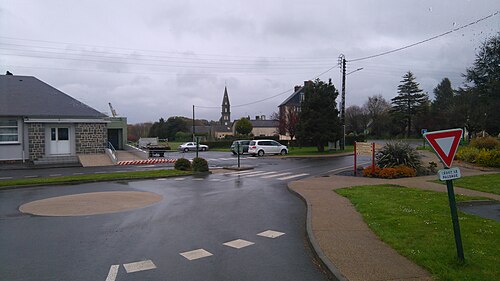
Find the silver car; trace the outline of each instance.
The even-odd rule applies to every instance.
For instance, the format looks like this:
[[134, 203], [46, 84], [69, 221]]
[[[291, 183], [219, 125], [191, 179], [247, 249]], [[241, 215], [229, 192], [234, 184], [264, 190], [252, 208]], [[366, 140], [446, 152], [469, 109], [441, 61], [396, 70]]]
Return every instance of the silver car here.
[[[187, 152], [191, 150], [192, 151], [196, 151], [197, 143], [195, 142], [189, 142], [179, 145], [178, 150], [180, 151]], [[198, 150], [203, 151], [209, 150], [207, 145], [199, 144], [198, 146]]]
[[277, 154], [286, 155], [288, 152], [288, 148], [280, 143], [276, 141], [272, 140], [252, 140], [249, 145], [248, 152], [250, 154], [254, 156], [256, 155], [261, 156], [265, 155], [266, 154]]

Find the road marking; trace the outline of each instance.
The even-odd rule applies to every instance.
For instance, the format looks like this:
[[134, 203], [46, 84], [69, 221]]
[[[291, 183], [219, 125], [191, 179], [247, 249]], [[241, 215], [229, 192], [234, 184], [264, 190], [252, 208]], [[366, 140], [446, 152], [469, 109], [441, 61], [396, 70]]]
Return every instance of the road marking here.
[[144, 260], [146, 261], [132, 262], [134, 263], [123, 264], [124, 267], [127, 273], [131, 273], [136, 272], [143, 271], [147, 270], [156, 269], [156, 267], [154, 263], [150, 260]]
[[126, 170], [118, 170], [120, 171], [116, 171], [114, 172], [119, 173], [128, 172]]
[[205, 179], [203, 178], [194, 178], [191, 180], [196, 181], [202, 181]]
[[30, 176], [25, 176], [25, 178], [36, 178], [40, 176], [37, 175], [28, 175]]
[[273, 238], [273, 239], [283, 235], [286, 233], [271, 230], [267, 230], [267, 231], [262, 232], [256, 235], [269, 238]]
[[51, 174], [53, 175], [48, 175], [51, 177], [61, 176], [63, 174]]
[[290, 176], [278, 178], [278, 180], [286, 180], [298, 177], [310, 175], [308, 173], [304, 173], [302, 174], [292, 175]]
[[217, 179], [213, 178], [215, 179], [211, 179], [208, 181], [217, 182], [221, 181], [221, 179]]
[[274, 174], [266, 176], [260, 177], [263, 178], [270, 178], [289, 175], [292, 173], [288, 172], [286, 172], [284, 173]]
[[241, 239], [237, 239], [237, 240], [230, 241], [225, 243], [223, 243], [223, 245], [231, 247], [236, 249], [240, 249], [251, 245], [255, 244], [255, 243]]
[[11, 179], [14, 177], [1, 177], [0, 180]]
[[119, 265], [111, 265], [110, 270], [109, 269], [108, 275], [105, 281], [115, 281], [116, 279], [119, 268]]
[[199, 249], [186, 252], [184, 252], [179, 254], [191, 261], [194, 260], [204, 258], [210, 256], [214, 255], [213, 254], [203, 249]]
[[82, 175], [85, 173], [76, 172], [74, 173], [72, 174], [74, 175]]
[[187, 178], [176, 178], [173, 180], [178, 181], [182, 181], [186, 179]]
[[94, 174], [103, 174], [108, 172], [102, 171], [97, 171], [99, 172], [94, 172]]
[[243, 175], [242, 177], [256, 177], [272, 174], [278, 173], [274, 171], [270, 172], [266, 172], [262, 171], [260, 173], [248, 175]]
[[261, 173], [264, 171], [242, 171], [244, 172], [240, 172], [229, 174], [235, 176], [239, 176], [255, 174]]
[[[353, 165], [349, 165], [349, 166], [339, 168], [327, 171], [327, 173], [331, 173], [344, 170], [349, 169], [353, 169]], [[370, 161], [365, 161], [367, 162], [363, 162], [356, 164], [359, 165], [364, 165], [372, 162]]]
[[159, 178], [155, 180], [159, 181], [164, 181], [168, 179], [165, 178]]

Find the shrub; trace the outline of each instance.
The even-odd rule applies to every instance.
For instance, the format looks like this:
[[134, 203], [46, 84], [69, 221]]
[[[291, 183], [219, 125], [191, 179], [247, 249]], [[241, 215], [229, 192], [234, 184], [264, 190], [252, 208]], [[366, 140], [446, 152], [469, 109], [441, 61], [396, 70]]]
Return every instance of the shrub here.
[[429, 162], [429, 164], [427, 167], [423, 166], [420, 166], [416, 171], [417, 175], [433, 175], [437, 173], [437, 164], [434, 162]]
[[363, 170], [363, 176], [366, 177], [378, 177], [379, 174], [381, 169], [379, 168], [381, 167], [375, 166], [374, 172], [373, 170], [372, 172], [372, 167], [370, 166], [364, 169]]
[[195, 172], [205, 172], [209, 171], [208, 164], [208, 163], [204, 158], [196, 157], [198, 158], [194, 158], [192, 164], [192, 170]]
[[376, 155], [377, 165], [383, 168], [392, 167], [403, 165], [408, 166], [414, 169], [417, 169], [421, 166], [420, 157], [416, 151], [409, 144], [401, 142], [388, 142]]
[[368, 167], [363, 170], [363, 176], [367, 177], [386, 178], [388, 179], [406, 177], [413, 177], [417, 175], [417, 171], [414, 168], [403, 165], [398, 165], [400, 166], [381, 168], [377, 166], [376, 165], [373, 173], [372, 170], [372, 166]]
[[191, 162], [188, 160], [184, 158], [179, 158], [175, 163], [174, 168], [177, 170], [186, 171], [191, 170]]
[[463, 161], [471, 163], [475, 163], [476, 162], [476, 158], [479, 153], [479, 149], [475, 147], [468, 146], [466, 147], [460, 147], [456, 155], [456, 158]]
[[478, 137], [471, 140], [470, 145], [471, 146], [480, 149], [485, 149], [489, 150], [493, 149], [500, 148], [500, 143], [497, 139], [490, 136], [486, 136], [488, 137]]
[[395, 167], [396, 171], [396, 177], [414, 177], [418, 174], [417, 173], [416, 169], [413, 168], [408, 166], [402, 165]]
[[396, 168], [388, 168], [390, 167], [381, 169], [378, 175], [378, 177], [383, 178], [387, 178], [391, 179], [392, 178], [396, 178], [397, 176], [397, 172]]
[[495, 149], [491, 150], [481, 149], [477, 155], [476, 158], [476, 163], [483, 166], [496, 167], [500, 167], [500, 149]]

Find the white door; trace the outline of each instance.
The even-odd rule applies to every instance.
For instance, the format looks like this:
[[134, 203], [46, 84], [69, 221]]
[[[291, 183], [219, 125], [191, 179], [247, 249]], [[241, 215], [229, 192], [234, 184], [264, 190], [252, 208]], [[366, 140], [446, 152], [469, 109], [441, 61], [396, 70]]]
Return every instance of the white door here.
[[50, 131], [51, 136], [50, 145], [50, 154], [57, 155], [66, 154], [70, 154], [70, 139], [69, 128], [59, 127], [57, 128], [51, 128]]

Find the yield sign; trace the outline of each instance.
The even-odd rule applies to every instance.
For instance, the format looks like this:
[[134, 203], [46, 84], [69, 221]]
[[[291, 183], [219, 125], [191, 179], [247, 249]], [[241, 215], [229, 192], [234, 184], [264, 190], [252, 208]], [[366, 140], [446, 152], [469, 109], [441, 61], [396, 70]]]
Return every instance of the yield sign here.
[[427, 141], [435, 151], [445, 166], [449, 168], [453, 161], [455, 155], [458, 148], [458, 145], [462, 136], [462, 129], [452, 129], [448, 130], [429, 132], [424, 134], [424, 136]]

